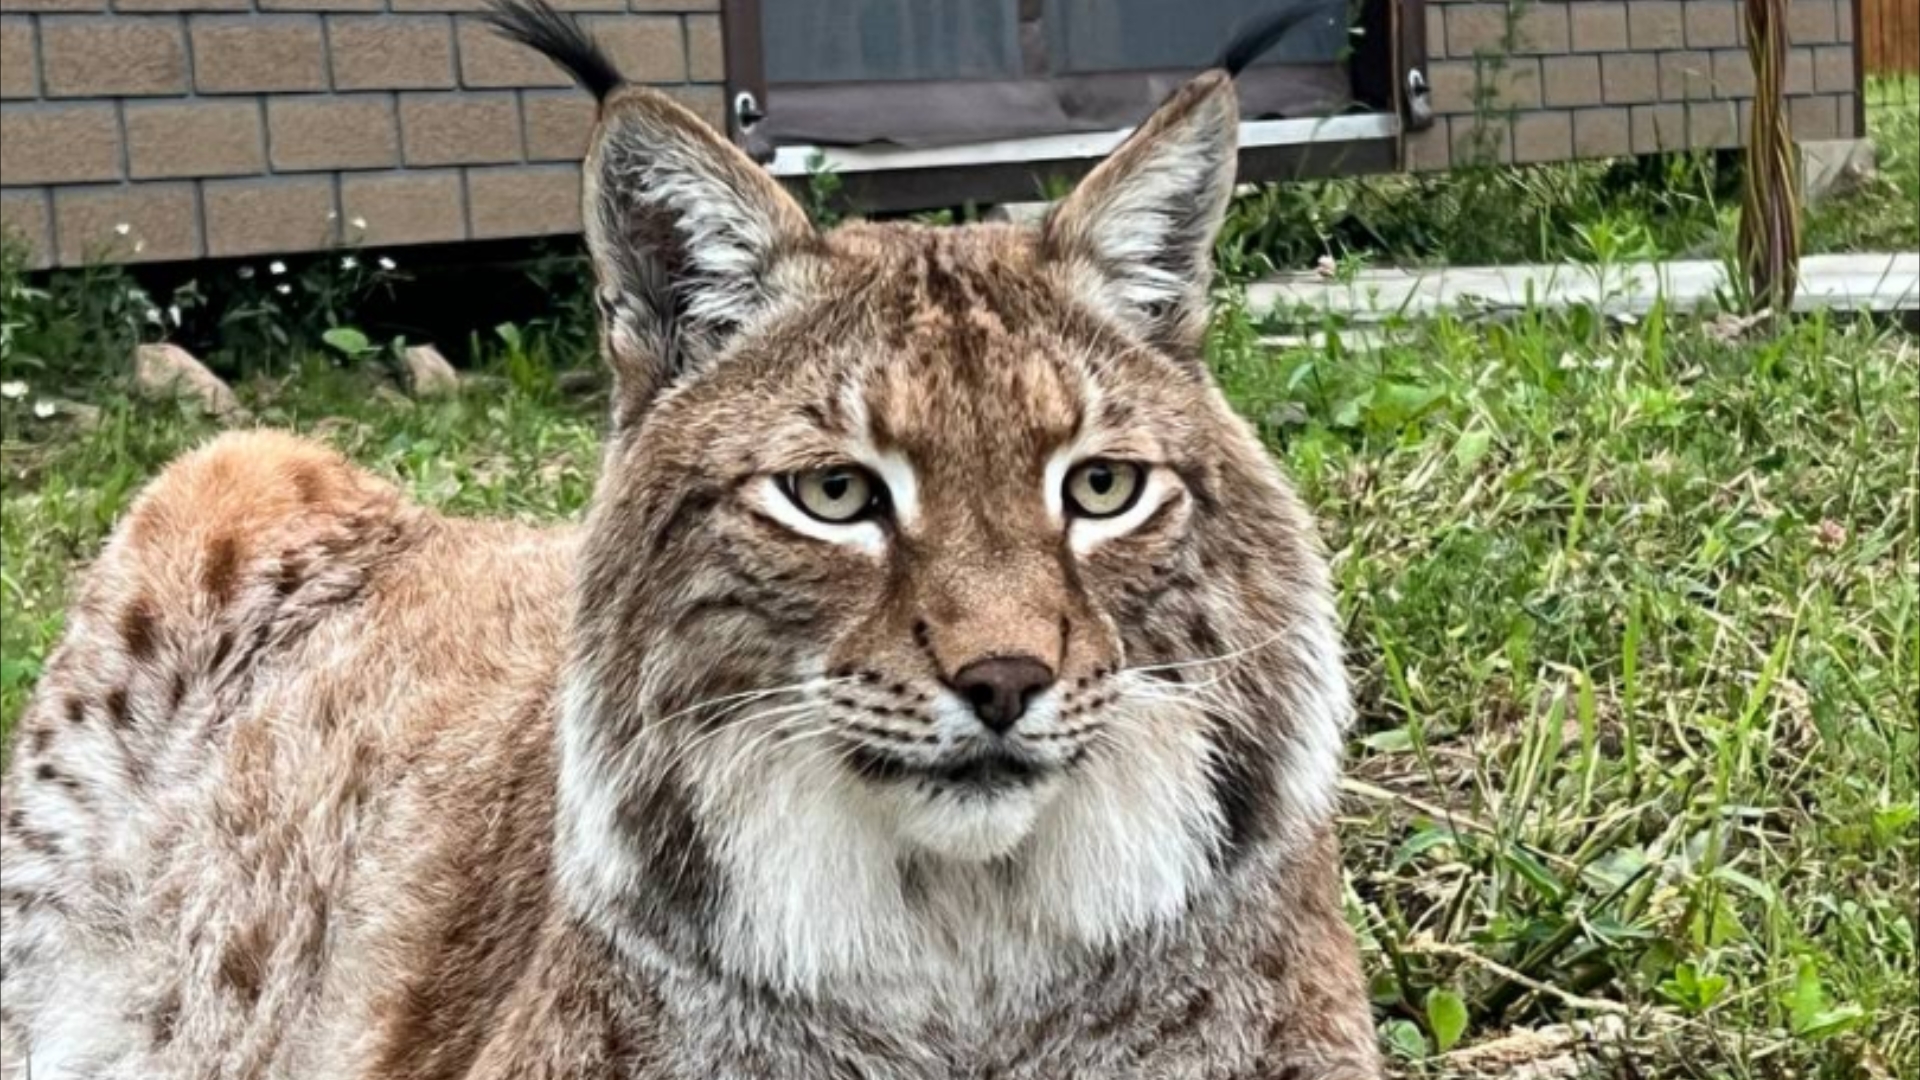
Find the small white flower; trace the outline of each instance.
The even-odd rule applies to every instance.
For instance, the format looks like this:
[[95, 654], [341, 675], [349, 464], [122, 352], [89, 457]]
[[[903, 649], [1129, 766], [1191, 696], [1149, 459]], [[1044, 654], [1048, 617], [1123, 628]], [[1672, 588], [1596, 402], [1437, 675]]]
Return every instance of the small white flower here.
[[182, 322], [182, 311], [179, 305], [175, 304], [168, 306], [167, 315], [174, 326], [180, 326]]
[[49, 419], [57, 413], [59, 407], [52, 401], [43, 399], [35, 402], [32, 410], [35, 417], [42, 419]]
[[146, 242], [143, 238], [136, 240], [133, 246], [133, 252], [136, 254], [142, 253], [146, 248]]
[[255, 270], [250, 266], [240, 266], [236, 272], [238, 277], [242, 280], [249, 280], [253, 278], [255, 274]]
[[282, 275], [287, 271], [286, 263], [276, 260], [269, 264], [269, 272], [274, 275]]
[[160, 310], [155, 307], [148, 307], [144, 314], [145, 319], [147, 322], [157, 326], [163, 325], [162, 316]]
[[355, 229], [364, 231], [368, 225], [367, 220], [361, 216], [356, 216], [350, 220], [350, 225]]
[[329, 210], [326, 215], [326, 221], [331, 222], [338, 220], [338, 212]]
[[25, 382], [16, 380], [0, 382], [0, 398], [15, 400], [22, 398], [29, 392], [29, 387]]
[[391, 271], [396, 269], [397, 264], [390, 258], [382, 256], [378, 260], [378, 264], [382, 270]]
[[341, 269], [346, 270], [351, 270], [356, 269], [359, 265], [357, 259], [352, 256], [347, 256], [342, 258], [341, 263]]
[[290, 295], [292, 288], [290, 284], [283, 283], [276, 286], [276, 292], [282, 295]]
[[120, 236], [128, 236], [131, 232], [131, 224], [123, 222], [115, 224], [114, 229], [115, 233]]

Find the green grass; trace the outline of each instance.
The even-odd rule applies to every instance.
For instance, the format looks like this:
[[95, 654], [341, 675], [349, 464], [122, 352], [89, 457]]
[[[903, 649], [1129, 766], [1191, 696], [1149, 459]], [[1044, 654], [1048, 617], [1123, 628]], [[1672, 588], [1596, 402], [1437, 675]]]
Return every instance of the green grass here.
[[[1214, 368], [1319, 514], [1334, 556], [1361, 712], [1344, 815], [1352, 916], [1362, 935], [1383, 1036], [1407, 1076], [1457, 1077], [1519, 1033], [1589, 1023], [1605, 1076], [1889, 1080], [1920, 1076], [1920, 462], [1920, 350], [1901, 332], [1812, 316], [1746, 341], [1665, 311], [1622, 328], [1577, 312], [1475, 324], [1452, 318], [1392, 327], [1384, 345], [1274, 351], [1232, 295], [1224, 297], [1211, 344]], [[283, 301], [280, 279], [253, 278], [183, 295], [188, 325], [211, 321], [259, 421], [320, 437], [445, 511], [547, 520], [578, 514], [591, 492], [603, 403], [559, 394], [550, 359], [581, 352], [583, 312], [475, 339], [470, 349], [491, 374], [451, 401], [411, 403], [384, 384], [385, 349], [363, 341], [354, 372], [313, 352], [351, 326], [353, 299], [389, 284], [378, 270], [316, 258]], [[57, 276], [38, 291], [11, 265], [0, 269], [0, 380], [28, 387], [0, 407], [0, 735], [14, 723], [60, 630], [69, 586], [146, 478], [217, 429], [184, 408], [138, 403], [77, 373], [118, 366], [133, 340], [156, 332], [153, 304], [116, 270]], [[1706, 157], [1283, 185], [1238, 202], [1221, 257], [1236, 277], [1333, 254], [1349, 261], [1620, 259], [1722, 253], [1737, 189]], [[1807, 251], [1920, 248], [1920, 83], [1877, 81], [1868, 94], [1881, 174], [1808, 214]]]
[[[1920, 358], [1909, 336], [1809, 318], [1770, 341], [1724, 344], [1703, 326], [1658, 316], [1617, 335], [1575, 317], [1528, 316], [1504, 325], [1470, 326], [1445, 318], [1377, 351], [1266, 354], [1241, 320], [1222, 320], [1215, 363], [1236, 402], [1259, 420], [1328, 529], [1346, 613], [1363, 721], [1347, 835], [1356, 906], [1371, 940], [1379, 1001], [1411, 1048], [1424, 1037], [1430, 998], [1465, 1004], [1469, 1038], [1622, 1007], [1639, 1076], [1920, 1076], [1920, 982], [1915, 947], [1920, 751], [1920, 553], [1915, 547], [1920, 434]], [[1549, 987], [1536, 992], [1501, 969]]]
[[[1403, 341], [1367, 350], [1268, 351], [1230, 298], [1214, 330], [1213, 361], [1231, 396], [1261, 427], [1326, 526], [1341, 589], [1361, 712], [1345, 819], [1353, 917], [1362, 931], [1384, 1033], [1408, 1075], [1457, 1075], [1466, 1059], [1437, 1055], [1439, 1042], [1484, 1046], [1511, 1031], [1617, 1014], [1617, 1076], [1880, 1078], [1920, 1076], [1920, 961], [1916, 960], [1920, 731], [1920, 595], [1916, 595], [1920, 365], [1910, 336], [1807, 318], [1770, 340], [1725, 344], [1701, 325], [1660, 315], [1618, 332], [1577, 314], [1474, 326], [1450, 319], [1402, 328]], [[322, 362], [243, 388], [263, 421], [323, 437], [435, 507], [547, 520], [577, 513], [591, 491], [600, 405], [564, 399], [522, 365], [447, 402], [411, 404]], [[178, 409], [106, 399], [91, 428], [30, 415], [35, 393], [5, 403], [0, 724], [16, 717], [59, 627], [69, 584], [147, 476], [213, 428]]]
[[[1323, 256], [1380, 263], [1476, 265], [1511, 262], [1601, 261], [1594, 235], [1608, 235], [1614, 258], [1722, 258], [1728, 253], [1741, 197], [1738, 156], [1703, 153], [1492, 168], [1464, 168], [1441, 174], [1398, 174], [1266, 185], [1236, 200], [1222, 246], [1223, 266], [1239, 279], [1310, 266]], [[1811, 208], [1806, 218], [1805, 252], [1912, 251], [1920, 245], [1920, 81], [1910, 78], [1872, 78], [1867, 87], [1869, 133], [1879, 149], [1878, 175], [1847, 186]]]

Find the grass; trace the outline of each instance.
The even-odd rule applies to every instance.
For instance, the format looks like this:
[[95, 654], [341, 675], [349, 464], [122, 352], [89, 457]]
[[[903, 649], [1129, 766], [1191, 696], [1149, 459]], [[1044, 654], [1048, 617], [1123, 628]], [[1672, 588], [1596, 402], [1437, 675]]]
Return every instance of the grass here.
[[[1727, 255], [1740, 200], [1740, 166], [1737, 154], [1697, 153], [1500, 168], [1464, 168], [1441, 174], [1398, 174], [1267, 185], [1236, 200], [1222, 246], [1223, 267], [1241, 280], [1281, 269], [1310, 267], [1321, 257], [1391, 263], [1473, 265], [1514, 262], [1598, 261], [1607, 256], [1591, 240], [1598, 233], [1613, 238], [1610, 251], [1626, 258], [1721, 258]], [[1806, 218], [1805, 252], [1912, 251], [1920, 245], [1920, 80], [1877, 76], [1867, 84], [1868, 126], [1879, 152], [1879, 173], [1841, 188], [1811, 208]]]
[[[1916, 595], [1920, 362], [1909, 336], [1810, 317], [1769, 340], [1722, 342], [1708, 325], [1662, 315], [1617, 329], [1575, 313], [1475, 326], [1451, 319], [1402, 328], [1403, 341], [1372, 348], [1272, 352], [1230, 296], [1214, 330], [1213, 363], [1234, 401], [1257, 421], [1327, 527], [1347, 617], [1362, 716], [1345, 816], [1353, 917], [1363, 932], [1383, 1033], [1409, 1076], [1454, 1076], [1467, 1068], [1462, 1048], [1511, 1046], [1510, 1032], [1599, 1019], [1619, 1076], [1879, 1078], [1920, 1075], [1920, 967], [1915, 944], [1920, 748], [1920, 595]], [[600, 405], [562, 398], [545, 378], [497, 375], [452, 401], [412, 404], [318, 360], [243, 388], [262, 421], [320, 436], [436, 507], [541, 520], [576, 514], [591, 491]], [[59, 631], [67, 586], [147, 476], [213, 426], [176, 408], [106, 400], [87, 426], [32, 417], [25, 398], [6, 402], [0, 722], [12, 722]]]
[[[1920, 476], [1920, 350], [1902, 331], [1811, 316], [1754, 337], [1664, 311], [1622, 326], [1580, 312], [1394, 325], [1380, 343], [1276, 350], [1232, 291], [1223, 294], [1209, 349], [1216, 373], [1319, 513], [1336, 566], [1360, 710], [1343, 818], [1351, 915], [1363, 939], [1382, 1037], [1404, 1076], [1506, 1075], [1480, 1061], [1553, 1057], [1521, 1040], [1584, 1046], [1601, 1076], [1890, 1080], [1920, 1073]], [[391, 390], [381, 346], [325, 347], [353, 311], [290, 304], [343, 291], [318, 261], [284, 305], [278, 281], [251, 281], [241, 303], [201, 309], [209, 336], [260, 342], [280, 353], [240, 386], [260, 422], [315, 435], [448, 512], [550, 520], [578, 514], [591, 492], [603, 402], [561, 394], [550, 361], [582, 352], [582, 312], [474, 339], [469, 351], [488, 374], [452, 400], [413, 403]], [[79, 373], [117, 361], [158, 312], [116, 273], [55, 279], [38, 292], [6, 273], [0, 377], [24, 392], [0, 400], [0, 730], [16, 719], [61, 628], [68, 587], [147, 477], [216, 427], [180, 407], [136, 403]], [[1648, 165], [1573, 165], [1469, 177], [1298, 185], [1242, 202], [1223, 256], [1244, 273], [1271, 255], [1350, 256], [1573, 258], [1716, 250], [1727, 223], [1700, 158]], [[1809, 216], [1809, 250], [1920, 247], [1920, 86], [1874, 88], [1884, 176]], [[1525, 228], [1494, 228], [1472, 216], [1490, 205]], [[361, 268], [345, 284], [361, 294], [386, 284]]]

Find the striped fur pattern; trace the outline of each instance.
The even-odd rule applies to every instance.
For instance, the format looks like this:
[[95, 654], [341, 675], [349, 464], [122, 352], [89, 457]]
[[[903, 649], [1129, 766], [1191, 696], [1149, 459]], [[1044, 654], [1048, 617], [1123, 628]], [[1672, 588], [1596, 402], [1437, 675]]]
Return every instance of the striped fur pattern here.
[[[633, 87], [609, 93], [588, 167], [588, 217], [617, 397], [598, 492], [584, 524], [551, 530], [437, 517], [322, 448], [275, 433], [232, 434], [174, 464], [139, 499], [79, 589], [69, 627], [21, 724], [0, 800], [0, 936], [6, 1039], [39, 1080], [521, 1080], [944, 1080], [1369, 1080], [1379, 1074], [1330, 821], [1348, 700], [1327, 570], [1306, 512], [1200, 363], [1209, 247], [1231, 189], [1235, 111], [1230, 81], [1216, 72], [1185, 87], [1039, 229], [855, 224], [822, 235], [763, 173], [667, 98]], [[1016, 725], [992, 736], [956, 681], [975, 660], [1018, 655], [1049, 673]], [[780, 477], [856, 464], [888, 493], [885, 515], [841, 526], [804, 515]], [[1070, 514], [1062, 479], [1089, 459], [1141, 463], [1140, 500], [1110, 520]]]

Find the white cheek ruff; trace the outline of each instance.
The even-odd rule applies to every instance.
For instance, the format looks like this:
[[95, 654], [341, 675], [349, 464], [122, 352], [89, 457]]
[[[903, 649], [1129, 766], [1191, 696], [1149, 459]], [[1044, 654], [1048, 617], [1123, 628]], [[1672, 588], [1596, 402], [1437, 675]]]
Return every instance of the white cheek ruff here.
[[[1173, 491], [1166, 469], [1156, 467], [1149, 470], [1143, 481], [1144, 488], [1133, 506], [1123, 513], [1112, 518], [1078, 518], [1068, 524], [1070, 545], [1076, 555], [1085, 555], [1107, 541], [1131, 532], [1145, 522]], [[1059, 501], [1058, 487], [1055, 483], [1053, 499]]]
[[825, 522], [811, 516], [796, 506], [775, 477], [765, 477], [754, 487], [753, 494], [758, 507], [767, 515], [798, 534], [823, 541], [853, 548], [877, 558], [885, 552], [886, 536], [878, 524], [866, 520], [844, 523]]

